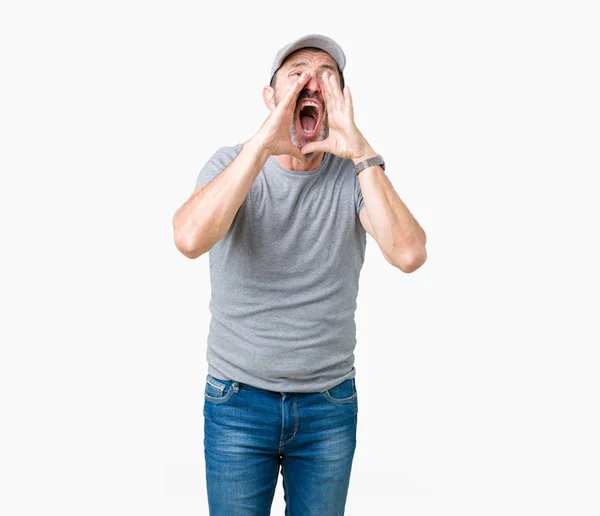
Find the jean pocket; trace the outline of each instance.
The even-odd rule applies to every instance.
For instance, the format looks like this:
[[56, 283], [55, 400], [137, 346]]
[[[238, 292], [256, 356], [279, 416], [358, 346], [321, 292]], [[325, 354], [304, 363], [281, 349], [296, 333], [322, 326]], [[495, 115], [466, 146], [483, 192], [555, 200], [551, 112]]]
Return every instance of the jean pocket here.
[[235, 381], [218, 379], [207, 373], [205, 388], [205, 399], [215, 403], [222, 403], [228, 400], [234, 393], [239, 391], [239, 383]]
[[345, 404], [353, 402], [357, 399], [357, 394], [355, 378], [350, 378], [323, 392], [324, 397], [331, 403], [338, 404]]

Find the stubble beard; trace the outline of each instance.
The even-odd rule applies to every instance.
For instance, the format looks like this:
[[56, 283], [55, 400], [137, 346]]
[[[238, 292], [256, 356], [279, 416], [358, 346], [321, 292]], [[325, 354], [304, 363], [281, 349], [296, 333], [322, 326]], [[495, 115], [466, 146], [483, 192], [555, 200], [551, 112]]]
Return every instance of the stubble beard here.
[[[322, 119], [320, 128], [317, 137], [313, 137], [309, 139], [306, 139], [298, 136], [296, 125], [298, 114], [296, 111], [289, 129], [289, 133], [292, 143], [300, 149], [305, 145], [311, 142], [322, 141], [328, 137], [329, 131], [328, 121], [326, 112], [322, 112]], [[306, 160], [311, 160], [317, 156], [320, 153], [315, 151], [304, 154]]]
[[[310, 139], [306, 139], [298, 136], [296, 128], [296, 124], [299, 115], [297, 106], [296, 106], [293, 119], [289, 127], [289, 131], [290, 139], [294, 145], [295, 145], [301, 150], [303, 146], [311, 142], [322, 141], [328, 137], [329, 133], [329, 129], [327, 113], [323, 108], [321, 124], [318, 135]], [[311, 152], [304, 155], [306, 160], [314, 159], [320, 152]], [[280, 100], [275, 95], [275, 102], [278, 106]]]

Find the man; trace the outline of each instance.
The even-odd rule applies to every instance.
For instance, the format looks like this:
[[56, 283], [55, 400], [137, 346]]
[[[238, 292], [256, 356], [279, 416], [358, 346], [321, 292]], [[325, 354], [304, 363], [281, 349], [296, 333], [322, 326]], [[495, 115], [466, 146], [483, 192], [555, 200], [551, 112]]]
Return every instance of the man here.
[[367, 232], [375, 239], [388, 262], [408, 274], [421, 266], [426, 258], [426, 235], [395, 192], [384, 171], [384, 162], [354, 124], [352, 97], [343, 77], [346, 58], [340, 46], [328, 37], [312, 33], [285, 46], [277, 54], [271, 70], [271, 85], [264, 87], [263, 97], [270, 114], [255, 135], [244, 143], [218, 149], [200, 171], [193, 194], [174, 216], [175, 246], [191, 259], [208, 252], [211, 278], [211, 320], [207, 351], [208, 370], [204, 404], [206, 477], [210, 515], [269, 515], [281, 465], [287, 516], [343, 515], [356, 443], [358, 405], [353, 352], [356, 344], [355, 312], [360, 271], [364, 260]]

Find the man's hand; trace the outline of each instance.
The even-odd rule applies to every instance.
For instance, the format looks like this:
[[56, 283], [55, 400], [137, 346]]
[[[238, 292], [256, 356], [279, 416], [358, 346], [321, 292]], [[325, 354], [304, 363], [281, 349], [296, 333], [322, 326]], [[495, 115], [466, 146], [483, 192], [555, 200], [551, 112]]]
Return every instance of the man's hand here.
[[323, 90], [327, 112], [329, 127], [329, 135], [327, 139], [306, 144], [302, 149], [303, 154], [311, 152], [328, 152], [343, 158], [356, 159], [372, 154], [372, 150], [367, 141], [355, 125], [352, 99], [348, 85], [342, 93], [336, 75], [324, 71], [322, 78]]
[[300, 160], [305, 162], [305, 158], [297, 146], [293, 144], [290, 138], [289, 129], [293, 120], [297, 97], [302, 88], [307, 84], [310, 77], [310, 72], [304, 72], [289, 90], [280, 102], [265, 121], [255, 136], [264, 148], [268, 151], [270, 155], [291, 155]]

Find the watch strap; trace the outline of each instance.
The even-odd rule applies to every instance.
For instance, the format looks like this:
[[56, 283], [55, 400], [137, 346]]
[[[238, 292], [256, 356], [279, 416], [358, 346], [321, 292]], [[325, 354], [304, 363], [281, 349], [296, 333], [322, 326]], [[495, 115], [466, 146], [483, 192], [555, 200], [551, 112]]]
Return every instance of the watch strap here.
[[357, 175], [363, 170], [368, 167], [376, 165], [380, 165], [385, 172], [385, 163], [381, 155], [378, 154], [377, 156], [361, 161], [354, 166]]

